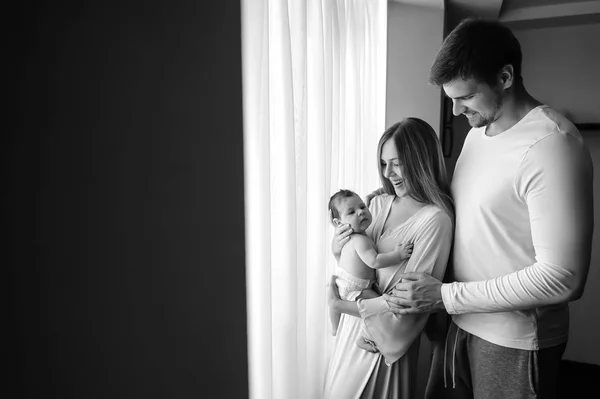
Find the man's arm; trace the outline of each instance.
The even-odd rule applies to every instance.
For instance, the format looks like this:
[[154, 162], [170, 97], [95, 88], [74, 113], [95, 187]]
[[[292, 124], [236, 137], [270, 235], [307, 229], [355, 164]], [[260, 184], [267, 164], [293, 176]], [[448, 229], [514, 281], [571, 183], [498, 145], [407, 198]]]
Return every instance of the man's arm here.
[[589, 269], [591, 253], [591, 243], [594, 225], [593, 202], [593, 165], [588, 151], [579, 139], [567, 134], [554, 134], [541, 140], [531, 148], [523, 162], [517, 185], [520, 195], [527, 203], [530, 216], [531, 231], [536, 258], [535, 263], [516, 272], [494, 279], [480, 282], [454, 283], [442, 286], [441, 292], [449, 313], [493, 312], [518, 310], [563, 303], [579, 299], [583, 293]]
[[391, 302], [409, 308], [392, 310], [398, 314], [411, 314], [427, 312], [444, 308], [451, 314], [512, 311], [568, 302], [581, 298], [589, 269], [593, 228], [593, 167], [589, 153], [579, 140], [569, 135], [555, 134], [538, 142], [529, 152], [523, 162], [517, 186], [520, 194], [527, 203], [530, 215], [531, 231], [537, 262], [518, 271], [491, 280], [443, 284], [429, 276], [417, 274], [406, 274], [401, 276], [407, 281], [398, 284], [393, 296], [385, 297]]

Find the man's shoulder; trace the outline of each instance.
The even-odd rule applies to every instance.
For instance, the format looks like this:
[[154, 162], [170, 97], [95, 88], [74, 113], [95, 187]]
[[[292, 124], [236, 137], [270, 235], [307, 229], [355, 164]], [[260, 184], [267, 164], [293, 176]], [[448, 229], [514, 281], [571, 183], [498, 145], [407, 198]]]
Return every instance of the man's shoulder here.
[[552, 136], [556, 136], [555, 139], [565, 138], [563, 139], [573, 138], [579, 141], [582, 139], [580, 132], [574, 124], [563, 114], [549, 106], [541, 106], [529, 121], [526, 126], [527, 130], [533, 137], [532, 146], [545, 139]]
[[572, 121], [571, 121], [563, 114], [556, 110], [551, 107], [541, 107], [541, 113], [546, 117], [552, 131], [558, 133], [574, 136], [574, 137], [581, 138], [580, 132], [579, 131]]
[[525, 182], [543, 175], [542, 170], [561, 170], [559, 174], [553, 175], [567, 177], [571, 173], [593, 172], [593, 165], [590, 152], [581, 135], [573, 123], [561, 114], [549, 107], [542, 108], [542, 115], [539, 122], [545, 124], [545, 130], [528, 148], [520, 165], [520, 176], [526, 177]]
[[[536, 153], [541, 156], [546, 155], [556, 157], [555, 161], [560, 162], [561, 160], [570, 161], [573, 156], [579, 156], [588, 157], [587, 149], [582, 136], [577, 128], [569, 119], [559, 112], [550, 107], [544, 107], [540, 109], [539, 125], [537, 129], [539, 131], [535, 141], [531, 143], [529, 153]], [[564, 159], [560, 156], [565, 152], [572, 155]]]

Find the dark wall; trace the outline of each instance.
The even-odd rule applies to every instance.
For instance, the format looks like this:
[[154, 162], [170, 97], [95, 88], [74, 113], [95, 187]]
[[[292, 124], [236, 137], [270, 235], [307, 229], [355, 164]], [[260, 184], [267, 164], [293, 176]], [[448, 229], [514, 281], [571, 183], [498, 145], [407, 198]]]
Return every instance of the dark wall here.
[[247, 398], [247, 375], [245, 294], [240, 3], [184, 0], [102, 2], [81, 0], [68, 3], [60, 1], [25, 2], [4, 16], [12, 20], [9, 42], [9, 120], [3, 147], [7, 185], [5, 219], [10, 238], [3, 317], [9, 337], [1, 352], [10, 369], [7, 388], [17, 390], [11, 397], [38, 398]]

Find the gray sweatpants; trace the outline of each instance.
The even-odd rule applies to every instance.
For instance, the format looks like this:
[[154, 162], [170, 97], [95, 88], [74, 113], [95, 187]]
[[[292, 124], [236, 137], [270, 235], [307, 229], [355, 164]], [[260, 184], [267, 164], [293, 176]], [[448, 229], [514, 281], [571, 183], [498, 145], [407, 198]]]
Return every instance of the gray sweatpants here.
[[566, 347], [566, 343], [554, 347], [533, 351], [509, 348], [496, 345], [470, 334], [451, 322], [445, 342], [433, 343], [433, 356], [431, 369], [425, 395], [426, 399], [550, 399], [556, 398], [559, 363]]

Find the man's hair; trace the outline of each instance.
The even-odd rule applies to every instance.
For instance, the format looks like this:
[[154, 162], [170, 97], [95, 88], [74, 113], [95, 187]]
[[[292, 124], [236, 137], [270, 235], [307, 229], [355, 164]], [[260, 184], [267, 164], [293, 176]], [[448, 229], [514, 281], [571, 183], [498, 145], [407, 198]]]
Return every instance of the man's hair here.
[[388, 140], [392, 141], [396, 148], [399, 163], [404, 167], [402, 178], [409, 183], [410, 191], [410, 196], [421, 203], [433, 204], [444, 210], [453, 221], [454, 219], [454, 207], [450, 192], [444, 159], [439, 140], [434, 130], [427, 122], [415, 117], [409, 117], [393, 125], [386, 130], [380, 139], [378, 146], [378, 171], [384, 189], [387, 194], [395, 195], [394, 185], [384, 176], [384, 166], [381, 159], [383, 147]]
[[337, 192], [330, 198], [328, 206], [331, 216], [332, 220], [335, 219], [340, 219], [340, 215], [338, 207], [339, 201], [343, 198], [349, 198], [358, 194], [350, 190], [342, 189]]
[[473, 78], [478, 81], [492, 86], [496, 84], [497, 75], [503, 67], [509, 64], [513, 67], [515, 83], [522, 83], [521, 70], [522, 56], [520, 44], [509, 28], [496, 21], [474, 18], [469, 18], [464, 20], [446, 37], [431, 66], [429, 78], [429, 83], [440, 86], [459, 78], [466, 80]]

